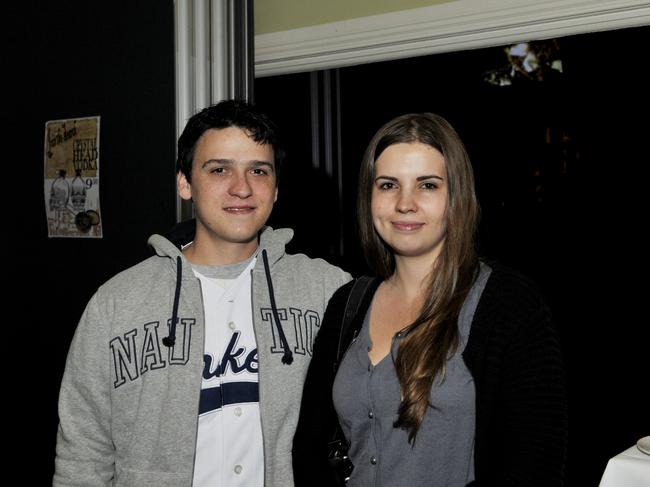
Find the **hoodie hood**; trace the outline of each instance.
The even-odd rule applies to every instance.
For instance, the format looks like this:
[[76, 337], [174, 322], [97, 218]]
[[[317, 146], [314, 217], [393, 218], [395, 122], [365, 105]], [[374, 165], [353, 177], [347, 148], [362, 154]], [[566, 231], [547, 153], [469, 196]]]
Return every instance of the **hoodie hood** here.
[[283, 228], [275, 230], [272, 227], [266, 226], [261, 229], [259, 235], [259, 251], [266, 250], [269, 263], [272, 266], [284, 256], [286, 252], [286, 245], [290, 242], [293, 237], [294, 233], [293, 229]]
[[[168, 232], [164, 235], [154, 234], [149, 238], [148, 243], [159, 257], [170, 257], [170, 264], [176, 272], [176, 258], [180, 256], [186, 270], [183, 271], [183, 279], [194, 277], [191, 267], [181, 252], [181, 248], [193, 241], [196, 229], [196, 219], [191, 219], [177, 224]], [[269, 263], [271, 267], [286, 254], [286, 245], [293, 239], [294, 231], [288, 228], [274, 229], [269, 226], [264, 226], [258, 233], [259, 244], [257, 251], [260, 256], [262, 250], [266, 250]], [[256, 267], [262, 265], [259, 261]]]
[[[163, 344], [168, 347], [173, 347], [176, 339], [175, 333], [178, 314], [179, 301], [183, 280], [195, 279], [191, 266], [181, 252], [182, 246], [190, 243], [194, 237], [196, 226], [196, 220], [177, 224], [168, 235], [171, 239], [155, 234], [150, 237], [148, 242], [158, 256], [169, 257], [170, 268], [176, 275], [176, 281], [171, 322], [169, 335], [163, 339]], [[259, 242], [257, 253], [262, 258], [257, 260], [255, 270], [263, 270], [266, 279], [274, 320], [284, 352], [282, 362], [290, 365], [293, 361], [293, 355], [285, 335], [277, 309], [271, 274], [271, 269], [286, 253], [285, 246], [293, 238], [293, 229], [281, 229], [275, 230], [268, 226], [264, 226], [258, 234]]]
[[[196, 232], [196, 218], [178, 223], [168, 232], [163, 235], [154, 235], [149, 239], [149, 243], [158, 255], [163, 256], [176, 257], [177, 253], [171, 251], [174, 246], [178, 252], [184, 246], [192, 242]], [[285, 247], [292, 240], [294, 233], [292, 229], [286, 228], [282, 228], [276, 230], [269, 226], [263, 226], [258, 233], [259, 245], [258, 250], [266, 249], [271, 266], [285, 255]]]

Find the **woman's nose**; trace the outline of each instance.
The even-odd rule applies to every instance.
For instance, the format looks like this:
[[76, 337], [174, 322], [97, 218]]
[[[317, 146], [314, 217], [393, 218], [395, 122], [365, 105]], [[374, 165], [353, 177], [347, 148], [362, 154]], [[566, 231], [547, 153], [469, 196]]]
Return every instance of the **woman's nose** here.
[[415, 201], [414, 195], [409, 191], [401, 191], [396, 204], [396, 208], [397, 212], [402, 213], [408, 213], [417, 211], [417, 205]]

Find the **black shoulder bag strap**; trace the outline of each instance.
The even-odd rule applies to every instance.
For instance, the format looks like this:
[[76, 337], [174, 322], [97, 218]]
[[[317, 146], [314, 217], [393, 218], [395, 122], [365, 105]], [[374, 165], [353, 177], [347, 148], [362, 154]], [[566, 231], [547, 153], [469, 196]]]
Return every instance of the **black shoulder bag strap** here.
[[368, 276], [362, 276], [357, 278], [347, 299], [342, 322], [340, 332], [335, 365], [335, 371], [337, 370], [346, 347], [345, 339], [350, 325], [353, 319], [357, 314], [362, 301], [369, 287], [373, 280], [373, 278]]
[[[346, 303], [341, 326], [337, 351], [335, 362], [333, 366], [335, 375], [340, 363], [342, 356], [349, 345], [350, 340], [346, 340], [351, 322], [357, 314], [360, 306], [374, 278], [366, 276], [360, 276], [354, 283]], [[347, 454], [349, 445], [344, 436], [339, 425], [337, 424], [332, 440], [328, 445], [328, 461], [332, 469], [334, 476], [334, 481], [337, 486], [345, 486], [351, 474], [354, 467]]]

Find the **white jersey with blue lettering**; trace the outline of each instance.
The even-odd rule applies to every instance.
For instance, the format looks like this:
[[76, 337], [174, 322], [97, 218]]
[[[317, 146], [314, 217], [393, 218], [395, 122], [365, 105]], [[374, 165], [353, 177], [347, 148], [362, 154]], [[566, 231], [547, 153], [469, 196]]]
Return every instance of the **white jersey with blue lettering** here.
[[205, 313], [205, 325], [204, 364], [199, 412], [197, 441], [193, 480], [193, 487], [263, 487], [264, 479], [263, 444], [259, 406], [257, 346], [252, 321], [251, 298], [251, 274], [256, 258], [241, 263], [217, 267], [193, 266], [194, 273], [200, 279]]

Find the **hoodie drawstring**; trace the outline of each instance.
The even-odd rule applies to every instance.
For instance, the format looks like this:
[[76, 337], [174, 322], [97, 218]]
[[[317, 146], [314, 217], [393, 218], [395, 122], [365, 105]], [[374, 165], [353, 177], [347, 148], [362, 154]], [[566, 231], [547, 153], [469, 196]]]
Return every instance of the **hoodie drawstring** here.
[[175, 334], [176, 328], [176, 324], [178, 313], [178, 307], [181, 287], [182, 277], [182, 261], [180, 255], [177, 258], [177, 268], [176, 285], [174, 299], [173, 304], [172, 319], [170, 327], [169, 335], [162, 340], [165, 346], [170, 348], [174, 346], [176, 338]]
[[281, 361], [285, 364], [291, 364], [293, 361], [293, 355], [291, 351], [283, 329], [277, 309], [275, 301], [274, 293], [268, 261], [266, 249], [262, 249], [262, 254], [265, 272], [270, 298], [272, 310], [276, 325], [279, 335], [281, 344], [284, 350], [284, 354]]
[[[262, 252], [263, 260], [267, 284], [269, 289], [272, 311], [275, 323], [279, 333], [280, 341], [284, 351], [282, 362], [290, 365], [293, 361], [293, 355], [291, 351], [283, 329], [277, 309], [268, 261], [267, 253], [265, 249]], [[175, 335], [182, 278], [182, 262], [180, 257], [177, 257], [177, 272], [176, 285], [173, 306], [172, 317], [169, 334], [168, 336], [163, 338], [163, 344], [167, 347], [173, 347], [176, 339]]]

